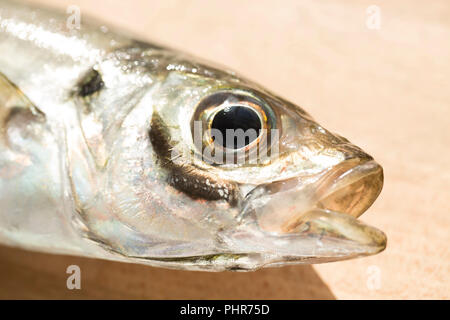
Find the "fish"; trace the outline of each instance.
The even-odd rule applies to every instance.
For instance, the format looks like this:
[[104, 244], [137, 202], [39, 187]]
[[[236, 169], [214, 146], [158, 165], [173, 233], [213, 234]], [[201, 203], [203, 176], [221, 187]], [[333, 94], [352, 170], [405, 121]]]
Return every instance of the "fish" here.
[[380, 194], [383, 184], [383, 169], [371, 156], [345, 138], [322, 127], [307, 111], [235, 72], [178, 50], [147, 42], [125, 32], [116, 31], [84, 15], [77, 21], [73, 14], [14, 1], [0, 0], [0, 244], [46, 253], [88, 257], [176, 269], [212, 271], [250, 271], [265, 267], [331, 262], [377, 254], [385, 249], [387, 238], [383, 232], [360, 221], [358, 217], [368, 209]]

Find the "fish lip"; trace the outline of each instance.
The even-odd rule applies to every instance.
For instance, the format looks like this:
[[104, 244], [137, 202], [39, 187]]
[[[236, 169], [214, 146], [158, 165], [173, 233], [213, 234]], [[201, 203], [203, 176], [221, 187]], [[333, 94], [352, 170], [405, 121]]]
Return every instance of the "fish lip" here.
[[317, 207], [348, 214], [356, 218], [363, 214], [375, 201], [381, 192], [384, 180], [384, 175], [382, 167], [372, 159], [367, 159], [355, 158], [343, 162], [333, 167], [320, 181], [317, 192]]

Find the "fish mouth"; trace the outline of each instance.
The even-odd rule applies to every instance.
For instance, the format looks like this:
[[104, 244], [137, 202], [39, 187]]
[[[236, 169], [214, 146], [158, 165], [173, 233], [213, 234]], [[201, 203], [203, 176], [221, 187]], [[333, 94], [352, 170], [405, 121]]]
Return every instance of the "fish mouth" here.
[[349, 215], [356, 218], [365, 212], [373, 203], [380, 193], [383, 185], [383, 171], [381, 166], [372, 160], [354, 158], [343, 162], [333, 167], [319, 177], [314, 181], [298, 177], [276, 182], [255, 188], [246, 198], [246, 206], [243, 211], [244, 215], [253, 210], [252, 214], [256, 215], [259, 227], [263, 230], [280, 234], [292, 232], [298, 224], [302, 222], [305, 214], [314, 209], [323, 209]]
[[322, 183], [326, 187], [318, 189], [324, 189], [317, 203], [317, 207], [345, 213], [358, 217], [366, 211], [373, 203], [377, 198], [382, 190], [384, 177], [382, 168], [379, 164], [372, 160], [356, 164], [353, 163], [360, 160], [346, 161], [338, 166], [327, 175]]
[[336, 165], [314, 180], [301, 178], [293, 178], [257, 187], [246, 196], [238, 227], [221, 235], [227, 245], [234, 253], [243, 252], [258, 257], [240, 268], [254, 269], [264, 265], [277, 265], [289, 263], [316, 263], [340, 260], [375, 254], [385, 249], [387, 240], [383, 232], [356, 219], [370, 207], [380, 193], [383, 185], [383, 168], [370, 158], [353, 158]]

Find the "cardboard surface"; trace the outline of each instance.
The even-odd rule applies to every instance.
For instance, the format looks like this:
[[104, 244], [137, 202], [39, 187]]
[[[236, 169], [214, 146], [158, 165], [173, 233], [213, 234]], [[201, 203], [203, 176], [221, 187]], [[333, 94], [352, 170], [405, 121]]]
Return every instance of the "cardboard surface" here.
[[[109, 24], [130, 30], [145, 38], [183, 50], [229, 67], [305, 108], [327, 129], [338, 132], [373, 155], [385, 170], [385, 185], [380, 197], [360, 219], [388, 233], [388, 248], [382, 253], [372, 257], [342, 262], [311, 266], [298, 266], [263, 270], [252, 273], [210, 273], [177, 271], [74, 257], [48, 255], [0, 247], [0, 298], [287, 298], [340, 299], [450, 298], [450, 146], [450, 5], [448, 1], [377, 1], [381, 11], [380, 30], [367, 28], [368, 8], [372, 1], [283, 1], [282, 7], [279, 1], [131, 1], [106, 0], [90, 1], [42, 0], [33, 2], [46, 3], [65, 9], [67, 5], [77, 3], [82, 13], [98, 17]], [[66, 267], [77, 263], [82, 269], [82, 291], [69, 291], [66, 287]]]

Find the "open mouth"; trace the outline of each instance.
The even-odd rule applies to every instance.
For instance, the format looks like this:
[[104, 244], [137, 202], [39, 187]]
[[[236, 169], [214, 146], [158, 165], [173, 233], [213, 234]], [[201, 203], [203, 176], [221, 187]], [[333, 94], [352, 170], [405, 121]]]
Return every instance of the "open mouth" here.
[[282, 234], [293, 232], [298, 224], [302, 223], [304, 215], [308, 212], [315, 209], [324, 209], [349, 215], [356, 218], [366, 211], [376, 199], [380, 193], [383, 185], [383, 170], [374, 160], [362, 160], [357, 158], [345, 161], [331, 169], [313, 182], [307, 182], [303, 179], [297, 178], [276, 182], [256, 188], [247, 196], [246, 205], [243, 211], [246, 216], [252, 215], [257, 222], [260, 229], [267, 232]]
[[374, 254], [383, 250], [386, 245], [386, 236], [379, 230], [363, 223], [357, 219], [375, 200], [380, 193], [383, 183], [383, 170], [374, 160], [356, 158], [347, 160], [331, 169], [313, 182], [298, 178], [276, 182], [255, 188], [246, 198], [240, 218], [240, 226], [221, 235], [230, 251], [256, 254], [259, 258], [249, 264], [249, 268], [266, 264], [275, 264], [288, 261], [296, 262], [311, 261], [315, 263], [333, 261]]

